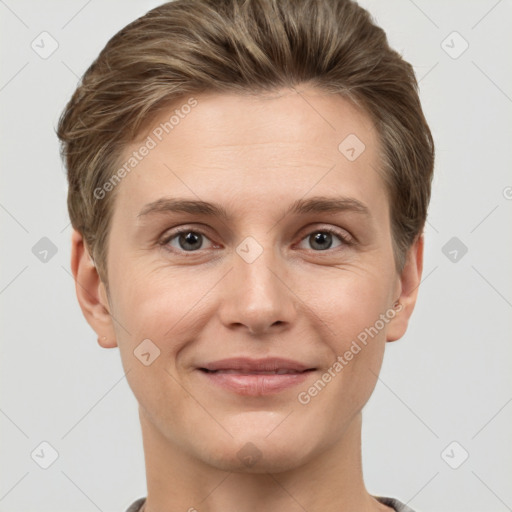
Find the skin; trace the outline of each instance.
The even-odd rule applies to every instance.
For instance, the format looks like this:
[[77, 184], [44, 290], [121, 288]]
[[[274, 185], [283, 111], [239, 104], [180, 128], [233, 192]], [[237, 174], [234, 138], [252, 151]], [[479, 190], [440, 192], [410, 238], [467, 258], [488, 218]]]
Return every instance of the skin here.
[[[361, 464], [361, 411], [374, 389], [387, 342], [402, 338], [414, 307], [422, 270], [423, 238], [419, 236], [408, 252], [406, 265], [400, 275], [395, 268], [387, 195], [379, 168], [379, 139], [370, 118], [342, 98], [310, 88], [300, 90], [284, 89], [266, 95], [196, 94], [198, 105], [119, 183], [108, 243], [107, 268], [110, 294], [99, 277], [79, 232], [72, 236], [72, 266], [80, 306], [103, 348], [118, 347], [129, 384], [138, 401], [146, 463], [148, 495], [145, 512], [198, 510], [208, 512], [380, 511], [392, 509], [377, 502], [364, 487]], [[239, 396], [207, 383], [197, 364], [236, 356], [257, 357], [276, 356], [297, 360], [316, 368], [304, 383], [270, 396]], [[352, 341], [398, 301], [403, 307], [307, 405], [299, 402], [296, 396], [320, 378], [350, 348]], [[148, 204], [165, 197], [210, 201], [224, 207], [230, 218], [188, 213], [166, 212], [138, 216]], [[285, 213], [294, 201], [320, 196], [353, 198], [367, 206], [368, 216], [354, 211]], [[355, 134], [367, 147], [355, 161], [349, 161], [337, 148], [348, 134]], [[262, 247], [262, 254], [250, 264], [237, 254], [236, 248], [249, 235]], [[151, 339], [161, 354], [147, 367], [133, 353], [144, 339]], [[162, 246], [157, 242], [171, 236], [178, 225], [202, 235], [192, 252], [178, 235]], [[334, 234], [330, 248], [320, 250], [313, 237], [331, 227], [354, 243], [348, 244]], [[250, 442], [257, 461], [250, 466], [237, 454]], [[126, 157], [142, 145], [139, 140], [126, 149]], [[168, 120], [176, 104], [152, 125]]]

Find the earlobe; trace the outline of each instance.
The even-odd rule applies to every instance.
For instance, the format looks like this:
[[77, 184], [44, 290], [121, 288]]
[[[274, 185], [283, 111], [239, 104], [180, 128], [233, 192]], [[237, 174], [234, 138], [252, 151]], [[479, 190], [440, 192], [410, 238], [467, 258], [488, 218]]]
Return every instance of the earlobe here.
[[95, 265], [84, 242], [82, 234], [76, 230], [73, 230], [71, 244], [72, 242], [71, 255], [71, 268], [75, 281], [75, 287], [78, 301], [85, 319], [94, 330], [98, 337], [98, 343], [105, 348], [115, 348], [117, 344], [104, 283], [101, 280], [99, 274]]
[[405, 334], [408, 324], [416, 303], [423, 267], [424, 235], [420, 234], [407, 253], [406, 262], [399, 278], [401, 290], [400, 295], [397, 299], [400, 307], [395, 307], [395, 315], [388, 327], [386, 335], [386, 341], [390, 342], [398, 340]]

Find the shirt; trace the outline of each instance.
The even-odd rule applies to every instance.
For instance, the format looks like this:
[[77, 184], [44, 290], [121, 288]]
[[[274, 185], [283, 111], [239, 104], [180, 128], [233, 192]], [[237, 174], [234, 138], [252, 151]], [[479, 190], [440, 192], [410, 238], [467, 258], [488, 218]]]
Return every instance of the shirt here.
[[[383, 504], [393, 508], [397, 512], [414, 512], [411, 508], [394, 498], [374, 496], [376, 500]], [[143, 497], [136, 500], [125, 512], [143, 512], [143, 506], [147, 498]]]

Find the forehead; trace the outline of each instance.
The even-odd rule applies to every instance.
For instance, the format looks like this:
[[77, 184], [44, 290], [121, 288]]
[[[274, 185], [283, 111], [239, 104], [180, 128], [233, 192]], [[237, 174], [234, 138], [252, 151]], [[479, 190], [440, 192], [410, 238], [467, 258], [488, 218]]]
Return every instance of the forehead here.
[[[283, 144], [291, 143], [298, 149], [297, 142], [322, 155], [328, 149], [328, 154], [338, 156], [339, 142], [352, 133], [368, 146], [374, 146], [377, 140], [373, 124], [368, 115], [345, 98], [312, 88], [300, 89], [282, 89], [271, 93], [252, 95], [210, 93], [186, 97], [178, 101], [151, 124], [150, 130], [145, 134], [151, 136], [159, 146], [174, 145], [178, 148], [181, 142], [189, 142], [192, 137], [202, 149], [240, 146], [251, 147], [253, 154], [266, 151], [277, 152]], [[138, 144], [132, 144], [133, 149]]]
[[282, 201], [290, 202], [306, 195], [342, 195], [370, 201], [377, 207], [385, 195], [379, 168], [379, 140], [371, 119], [345, 98], [313, 89], [284, 89], [264, 95], [202, 94], [180, 100], [154, 120], [143, 136], [126, 148], [123, 157], [124, 164], [133, 159], [133, 164], [120, 184], [115, 210], [120, 208], [137, 214], [148, 203], [166, 196], [227, 200], [241, 209], [263, 204], [266, 198], [268, 207], [278, 207]]

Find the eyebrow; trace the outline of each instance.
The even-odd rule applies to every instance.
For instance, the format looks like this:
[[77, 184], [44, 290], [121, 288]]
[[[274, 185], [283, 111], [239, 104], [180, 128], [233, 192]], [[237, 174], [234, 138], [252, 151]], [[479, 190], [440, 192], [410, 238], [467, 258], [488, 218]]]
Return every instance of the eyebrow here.
[[[175, 198], [161, 198], [144, 206], [138, 215], [139, 218], [155, 214], [173, 213], [176, 212], [187, 213], [195, 215], [216, 216], [224, 220], [229, 220], [230, 216], [226, 209], [220, 205], [200, 200], [194, 200]], [[301, 215], [309, 213], [331, 213], [352, 212], [361, 214], [368, 217], [372, 217], [369, 208], [363, 203], [355, 198], [341, 197], [333, 197], [317, 196], [307, 199], [299, 199], [293, 203], [284, 215], [292, 214]]]

